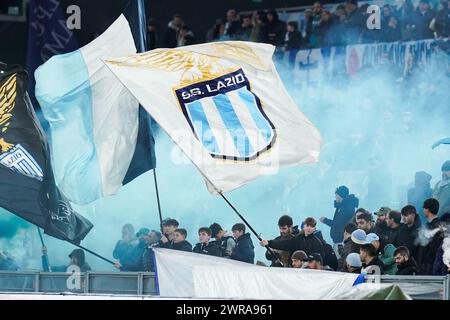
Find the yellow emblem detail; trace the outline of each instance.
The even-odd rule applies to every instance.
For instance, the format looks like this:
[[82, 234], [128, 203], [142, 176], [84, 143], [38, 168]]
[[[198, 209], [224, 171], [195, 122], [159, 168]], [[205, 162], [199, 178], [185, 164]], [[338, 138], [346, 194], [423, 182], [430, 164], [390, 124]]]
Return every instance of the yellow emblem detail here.
[[11, 113], [15, 106], [16, 90], [16, 74], [14, 74], [7, 79], [7, 80], [0, 88], [0, 152], [6, 152], [15, 146], [14, 145], [5, 141], [3, 136], [7, 131], [10, 124], [9, 120], [13, 117], [12, 113]]

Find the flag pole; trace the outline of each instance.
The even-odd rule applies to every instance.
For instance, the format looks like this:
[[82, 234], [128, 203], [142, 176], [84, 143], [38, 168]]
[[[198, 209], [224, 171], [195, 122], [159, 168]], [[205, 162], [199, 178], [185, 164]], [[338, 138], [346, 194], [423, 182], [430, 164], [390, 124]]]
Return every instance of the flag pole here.
[[[48, 256], [47, 250], [45, 250], [44, 257], [45, 260], [48, 267], [48, 271], [51, 272], [51, 267]], [[38, 232], [39, 236], [42, 247], [46, 247], [44, 242], [42, 234], [40, 228], [37, 226], [36, 225]]]
[[[264, 240], [256, 233], [256, 232], [253, 228], [247, 221], [238, 211], [231, 203], [223, 194], [222, 192], [218, 192], [225, 201], [233, 210], [239, 217], [247, 226], [257, 238], [260, 241]], [[284, 267], [284, 265], [278, 257], [268, 245], [264, 247], [266, 248], [266, 250], [274, 257], [275, 257], [277, 262], [281, 264], [280, 265]]]
[[[137, 3], [139, 31], [139, 39], [137, 51], [140, 53], [145, 52], [147, 47], [146, 26], [145, 4], [143, 0], [133, 0], [138, 2]], [[156, 193], [157, 203], [159, 215], [161, 232], [162, 232], [162, 214], [158, 187], [156, 173], [156, 168], [153, 168], [153, 173], [155, 189]]]
[[79, 244], [78, 244], [71, 242], [74, 245], [78, 247], [95, 256], [113, 265], [115, 265], [115, 263], [113, 261], [106, 258], [84, 247]]

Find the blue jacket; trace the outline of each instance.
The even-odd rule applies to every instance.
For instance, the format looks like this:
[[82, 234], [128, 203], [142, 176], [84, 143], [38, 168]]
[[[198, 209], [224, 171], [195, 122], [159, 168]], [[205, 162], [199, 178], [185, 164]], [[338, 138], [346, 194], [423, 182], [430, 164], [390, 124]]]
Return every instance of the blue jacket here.
[[236, 245], [233, 250], [231, 255], [231, 259], [249, 263], [253, 264], [255, 255], [254, 250], [254, 246], [253, 244], [249, 233], [246, 233], [237, 239], [236, 244]]
[[348, 197], [344, 198], [342, 202], [339, 203], [335, 201], [335, 208], [336, 208], [333, 219], [325, 219], [324, 223], [332, 228], [330, 230], [330, 235], [334, 243], [343, 243], [343, 234], [345, 226], [352, 219], [359, 204], [359, 199], [352, 194], [351, 193]]

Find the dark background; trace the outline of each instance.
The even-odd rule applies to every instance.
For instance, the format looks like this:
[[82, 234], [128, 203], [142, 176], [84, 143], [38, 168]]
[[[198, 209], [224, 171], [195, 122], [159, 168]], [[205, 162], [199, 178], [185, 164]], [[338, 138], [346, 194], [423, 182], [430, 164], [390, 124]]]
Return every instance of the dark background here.
[[[225, 19], [226, 10], [234, 8], [238, 11], [249, 11], [261, 9], [297, 7], [312, 4], [315, 0], [187, 0], [145, 0], [147, 19], [152, 18], [155, 23], [159, 39], [163, 37], [167, 25], [175, 13], [181, 14], [185, 22], [194, 32], [197, 42], [203, 42], [207, 31], [214, 23], [217, 18]], [[81, 30], [76, 30], [75, 35], [81, 47], [92, 40], [95, 36], [102, 32], [120, 15], [129, 0], [60, 0], [64, 12], [68, 5], [77, 4], [81, 9]], [[25, 65], [27, 36], [27, 22], [16, 22], [0, 21], [0, 61], [7, 63], [17, 63]], [[21, 0], [0, 0], [0, 11], [11, 3], [16, 3]]]

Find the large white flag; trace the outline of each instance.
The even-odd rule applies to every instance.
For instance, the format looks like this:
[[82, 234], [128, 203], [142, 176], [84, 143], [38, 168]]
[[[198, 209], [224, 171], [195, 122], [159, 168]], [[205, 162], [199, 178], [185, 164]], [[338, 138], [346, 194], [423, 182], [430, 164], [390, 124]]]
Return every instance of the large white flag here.
[[172, 49], [157, 49], [144, 53], [104, 61], [107, 65], [189, 158], [205, 177], [209, 191], [215, 193], [233, 190], [263, 175], [275, 173], [280, 166], [296, 165], [318, 161], [321, 142], [320, 133], [308, 119], [303, 115], [285, 89], [273, 63], [272, 58], [274, 47], [270, 45], [245, 42], [217, 42]]

